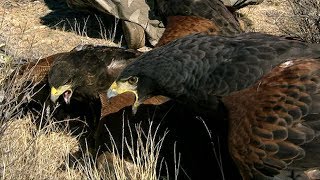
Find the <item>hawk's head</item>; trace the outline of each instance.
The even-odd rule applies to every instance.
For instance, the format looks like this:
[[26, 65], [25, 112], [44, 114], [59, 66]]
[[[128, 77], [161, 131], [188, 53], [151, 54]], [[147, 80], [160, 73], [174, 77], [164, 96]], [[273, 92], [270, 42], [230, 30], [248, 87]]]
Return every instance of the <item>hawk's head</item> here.
[[121, 48], [111, 47], [91, 47], [78, 51], [72, 51], [58, 58], [52, 65], [48, 75], [48, 81], [51, 88], [51, 101], [56, 102], [61, 95], [66, 103], [69, 104], [72, 96], [75, 91], [80, 95], [85, 97], [98, 96], [99, 92], [107, 90], [123, 68], [136, 57], [140, 55], [138, 51], [126, 50]]

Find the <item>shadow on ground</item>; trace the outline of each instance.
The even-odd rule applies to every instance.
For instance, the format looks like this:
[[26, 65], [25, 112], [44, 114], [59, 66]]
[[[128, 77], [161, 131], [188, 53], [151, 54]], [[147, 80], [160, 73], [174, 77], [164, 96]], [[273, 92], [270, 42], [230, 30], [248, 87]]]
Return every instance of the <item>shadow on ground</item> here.
[[117, 21], [114, 16], [102, 13], [97, 10], [92, 8], [88, 8], [79, 10], [69, 8], [65, 0], [43, 0], [50, 10], [48, 14], [40, 18], [42, 24], [47, 26], [53, 29], [57, 29], [70, 32], [73, 32], [83, 36], [86, 36], [92, 38], [102, 38], [110, 40], [116, 43], [121, 42], [123, 36], [122, 31], [121, 23]]

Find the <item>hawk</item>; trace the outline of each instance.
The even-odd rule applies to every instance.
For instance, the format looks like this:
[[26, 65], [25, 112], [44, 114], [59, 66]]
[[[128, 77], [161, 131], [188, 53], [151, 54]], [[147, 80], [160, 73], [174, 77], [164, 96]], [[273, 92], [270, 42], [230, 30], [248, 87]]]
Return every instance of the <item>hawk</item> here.
[[213, 111], [222, 105], [226, 108], [229, 125], [228, 144], [230, 154], [244, 179], [271, 179], [287, 169], [301, 169], [317, 167], [320, 161], [319, 151], [320, 147], [320, 109], [319, 105], [320, 79], [320, 45], [314, 44], [309, 44], [299, 41], [281, 37], [259, 33], [246, 33], [237, 35], [233, 37], [219, 36], [211, 36], [200, 33], [182, 38], [144, 54], [124, 69], [108, 91], [109, 98], [125, 92], [131, 92], [137, 97], [133, 106], [133, 111], [137, 110], [138, 106], [147, 98], [157, 95], [163, 95], [196, 109], [199, 113], [203, 110], [202, 116], [210, 116], [213, 124], [222, 120], [210, 115], [210, 110]]
[[64, 54], [55, 60], [51, 65], [48, 75], [48, 82], [51, 88], [51, 92], [50, 99], [55, 103], [62, 94], [65, 103], [69, 104], [73, 93], [75, 90], [84, 97], [99, 97], [99, 92], [107, 89], [120, 70], [136, 57], [140, 56], [140, 52], [132, 50], [127, 50], [116, 47], [88, 47], [79, 51], [75, 51]]
[[[105, 101], [101, 101], [99, 92], [103, 84], [107, 90], [122, 68], [142, 53], [135, 50], [131, 50], [115, 47], [101, 46], [85, 45], [79, 46], [69, 52], [60, 53], [41, 59], [37, 62], [27, 64], [20, 68], [20, 74], [25, 73], [30, 73], [27, 85], [36, 85], [33, 89], [35, 93], [30, 102], [26, 103], [24, 110], [37, 113], [42, 112], [43, 106], [46, 108], [50, 107], [54, 111], [53, 116], [55, 120], [76, 119], [81, 119], [68, 121], [66, 124], [71, 131], [73, 135], [80, 135], [80, 143], [85, 149], [87, 140], [90, 149], [94, 149], [95, 143], [94, 134], [96, 130], [102, 114], [106, 114], [112, 111], [119, 111], [119, 105], [122, 109], [122, 104], [116, 103], [110, 104]], [[44, 126], [48, 122], [40, 120], [36, 120], [37, 126]], [[54, 105], [59, 101], [59, 106]], [[106, 97], [105, 93], [101, 97]]]

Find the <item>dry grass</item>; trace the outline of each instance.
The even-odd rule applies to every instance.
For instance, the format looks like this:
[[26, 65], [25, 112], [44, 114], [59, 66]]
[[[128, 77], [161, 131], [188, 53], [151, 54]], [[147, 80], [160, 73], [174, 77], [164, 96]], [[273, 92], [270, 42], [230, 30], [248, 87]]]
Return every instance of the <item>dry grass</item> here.
[[285, 35], [293, 37], [297, 37], [307, 42], [314, 43], [320, 43], [320, 21], [319, 17], [320, 9], [320, 0], [265, 0], [261, 5], [257, 6], [249, 6], [240, 10], [244, 17], [249, 19], [252, 21], [246, 31], [263, 32], [278, 35]]
[[[10, 55], [14, 55], [15, 58], [30, 59], [37, 59], [51, 55], [60, 52], [69, 51], [76, 46], [82, 44], [102, 44], [106, 45], [117, 46], [117, 44], [102, 38], [91, 38], [86, 35], [86, 21], [88, 17], [84, 17], [77, 19], [71, 19], [65, 18], [60, 21], [71, 27], [68, 31], [69, 32], [59, 29], [50, 28], [42, 23], [41, 18], [54, 11], [50, 9], [41, 1], [34, 1], [26, 2], [22, 4], [18, 3], [14, 6], [5, 5], [8, 0], [5, 2], [0, 1], [0, 44], [2, 43], [6, 44], [6, 50]], [[104, 28], [102, 23], [101, 28], [101, 34], [108, 37]]]
[[[167, 132], [163, 134], [158, 134], [158, 130], [159, 126], [156, 127], [150, 122], [148, 129], [143, 129], [140, 124], [136, 124], [135, 127], [129, 127], [134, 129], [134, 131], [130, 130], [131, 137], [122, 137], [122, 147], [129, 150], [130, 156], [132, 158], [132, 162], [124, 161], [123, 152], [119, 151], [116, 147], [116, 143], [112, 137], [112, 135], [109, 130], [110, 140], [113, 145], [110, 149], [111, 155], [110, 153], [104, 154], [99, 158], [98, 165], [99, 169], [103, 169], [105, 175], [111, 172], [105, 170], [112, 169], [115, 174], [111, 176], [118, 180], [119, 179], [142, 180], [155, 180], [160, 178], [158, 173], [158, 169], [157, 167], [162, 160], [158, 158], [164, 140], [166, 136]], [[134, 134], [137, 135], [137, 139], [132, 138]], [[152, 131], [155, 129], [155, 132]], [[143, 140], [146, 139], [146, 142]]]
[[297, 26], [291, 27], [284, 24], [279, 24], [279, 27], [282, 27], [283, 32], [291, 36], [299, 37], [307, 42], [314, 43], [320, 43], [320, 16], [319, 18], [320, 10], [320, 0], [308, 0], [303, 1], [299, 0], [288, 0], [288, 4], [289, 4], [292, 10], [292, 16], [287, 17]]
[[77, 173], [70, 169], [66, 172], [57, 173], [61, 164], [66, 162], [67, 156], [71, 152], [75, 151], [78, 147], [76, 138], [72, 137], [68, 131], [58, 129], [58, 124], [51, 123], [51, 113], [44, 110], [42, 113], [42, 120], [46, 120], [50, 122], [44, 129], [37, 129], [33, 122], [35, 118], [31, 115], [23, 115], [22, 110], [22, 104], [28, 101], [32, 96], [32, 86], [23, 88], [24, 86], [25, 79], [29, 79], [26, 72], [26, 76], [11, 75], [9, 72], [16, 68], [12, 62], [5, 63], [1, 64], [0, 75], [1, 73], [0, 85], [0, 91], [2, 95], [0, 106], [1, 113], [0, 116], [0, 162], [1, 178], [4, 179], [73, 179], [67, 177], [77, 177], [79, 173]]
[[59, 168], [62, 164], [67, 162], [67, 155], [71, 152], [76, 150], [77, 146], [77, 141], [68, 134], [61, 132], [57, 133], [50, 129], [38, 129], [33, 125], [31, 117], [23, 117], [23, 119], [17, 119], [11, 122], [4, 132], [1, 138], [0, 148], [1, 160], [2, 164], [1, 167], [2, 179], [80, 179], [79, 173], [72, 169], [68, 169], [68, 171], [60, 171]]
[[287, 2], [283, 0], [263, 0], [265, 1], [261, 4], [256, 6], [249, 6], [244, 8], [239, 11], [240, 13], [244, 14], [245, 17], [252, 21], [251, 26], [248, 27], [247, 31], [260, 32], [277, 35], [282, 35], [284, 34], [280, 27], [279, 28], [278, 23], [285, 21], [286, 24], [290, 24], [293, 22], [288, 21], [286, 17], [290, 16], [293, 14], [292, 13]]

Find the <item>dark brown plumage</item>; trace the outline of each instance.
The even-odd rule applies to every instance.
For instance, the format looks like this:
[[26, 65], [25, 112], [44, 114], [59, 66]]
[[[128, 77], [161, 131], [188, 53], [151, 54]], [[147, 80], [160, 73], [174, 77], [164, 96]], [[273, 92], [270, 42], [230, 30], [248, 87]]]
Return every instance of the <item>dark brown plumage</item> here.
[[224, 34], [224, 33], [223, 29], [215, 24], [210, 20], [201, 17], [193, 16], [170, 16], [168, 17], [167, 18], [167, 23], [166, 28], [162, 36], [159, 40], [156, 46], [157, 47], [162, 46], [176, 39], [192, 34], [200, 32], [204, 32], [206, 33], [215, 35], [220, 34]]
[[221, 99], [229, 110], [230, 125], [229, 134], [230, 151], [238, 165], [245, 180], [254, 177], [261, 177], [265, 174], [270, 175], [277, 175], [282, 170], [287, 168], [298, 169], [319, 167], [320, 157], [319, 153], [320, 149], [319, 137], [320, 123], [319, 107], [320, 77], [320, 64], [319, 59], [300, 59], [278, 66], [268, 73], [258, 82], [251, 87], [231, 94]]
[[224, 5], [221, 1], [197, 1], [193, 2], [189, 0], [185, 1], [166, 1], [158, 0], [159, 11], [163, 15], [166, 20], [166, 28], [156, 47], [162, 46], [174, 40], [191, 34], [203, 32], [212, 35], [222, 35], [231, 36], [243, 32], [241, 28], [239, 23], [235, 17]]
[[244, 179], [272, 179], [283, 171], [293, 169], [303, 170], [317, 166], [320, 161], [319, 151], [320, 125], [319, 113], [320, 71], [319, 61], [320, 51], [320, 46], [316, 44], [309, 44], [291, 39], [258, 33], [239, 34], [235, 37], [211, 36], [201, 34], [191, 35], [155, 49], [143, 55], [125, 68], [110, 88], [108, 94], [113, 96], [119, 93], [130, 91], [136, 94], [135, 109], [147, 97], [151, 97], [155, 95], [163, 95], [203, 111], [202, 116], [211, 118], [213, 122], [220, 121], [209, 113], [220, 107], [221, 103], [225, 106], [228, 112], [229, 126], [229, 147], [230, 153], [237, 165]]
[[19, 70], [20, 73], [18, 74], [22, 75], [25, 73], [30, 73], [30, 81], [31, 79], [34, 83], [38, 83], [46, 80], [48, 72], [50, 69], [51, 64], [57, 59], [61, 57], [61, 56], [66, 53], [58, 53], [41, 59], [39, 61], [27, 63], [27, 64], [22, 65], [20, 69]]
[[[51, 100], [56, 100], [62, 94], [67, 102], [71, 98], [73, 91], [76, 91], [84, 96], [93, 97], [99, 97], [98, 94], [104, 91], [108, 88], [112, 81], [125, 66], [142, 53], [134, 50], [130, 50], [114, 47], [88, 47], [79, 51], [73, 51], [63, 55], [55, 60], [51, 66], [48, 75], [48, 81], [51, 87], [56, 89], [58, 92], [52, 91], [51, 96]], [[64, 94], [65, 90], [60, 92], [58, 89], [66, 85], [71, 86], [65, 89], [69, 89], [71, 94]]]
[[213, 24], [223, 30], [223, 33], [232, 34], [238, 34], [241, 30], [238, 22], [233, 15], [220, 0], [157, 0], [157, 5], [159, 12], [162, 16], [166, 18], [172, 16], [190, 16], [201, 17], [209, 20], [213, 22]]
[[[101, 104], [102, 102], [101, 118], [103, 118], [109, 115], [110, 114], [115, 113], [126, 107], [132, 106], [133, 102], [134, 104], [135, 99], [134, 95], [130, 93], [126, 93], [116, 97], [114, 99], [110, 100], [108, 100], [106, 93], [101, 93], [100, 96]], [[144, 102], [144, 104], [159, 105], [168, 101], [168, 98], [167, 98], [163, 96], [155, 96], [155, 97], [148, 99]]]

